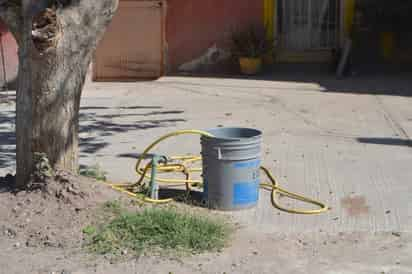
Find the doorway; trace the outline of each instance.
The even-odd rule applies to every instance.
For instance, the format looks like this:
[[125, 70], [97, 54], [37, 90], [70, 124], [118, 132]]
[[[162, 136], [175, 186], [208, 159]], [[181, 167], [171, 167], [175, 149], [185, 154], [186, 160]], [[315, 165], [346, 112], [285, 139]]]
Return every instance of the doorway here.
[[164, 3], [162, 0], [143, 1], [131, 1], [121, 0], [117, 11], [102, 40], [97, 48], [93, 64], [93, 80], [98, 81], [114, 81], [148, 79], [158, 78], [163, 74], [164, 62], [164, 26], [165, 22]]
[[277, 7], [278, 21], [279, 43], [282, 49], [294, 51], [321, 50], [330, 50], [338, 47], [339, 43], [340, 17], [340, 0], [280, 0]]

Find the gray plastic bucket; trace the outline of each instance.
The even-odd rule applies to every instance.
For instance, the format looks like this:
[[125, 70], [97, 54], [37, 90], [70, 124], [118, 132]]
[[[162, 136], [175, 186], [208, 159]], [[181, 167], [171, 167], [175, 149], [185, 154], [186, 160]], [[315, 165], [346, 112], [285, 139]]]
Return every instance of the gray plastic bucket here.
[[261, 155], [262, 132], [256, 129], [242, 128], [215, 128], [207, 131], [214, 136], [213, 138], [204, 136], [201, 139], [203, 163], [203, 172], [204, 190], [203, 199], [210, 208], [224, 210], [239, 210], [253, 207], [258, 203], [259, 194]]

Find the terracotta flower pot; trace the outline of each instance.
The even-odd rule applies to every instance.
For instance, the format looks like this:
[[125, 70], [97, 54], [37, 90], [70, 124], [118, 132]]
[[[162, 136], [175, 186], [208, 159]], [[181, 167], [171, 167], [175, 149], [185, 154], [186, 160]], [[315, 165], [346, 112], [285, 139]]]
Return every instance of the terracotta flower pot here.
[[256, 58], [240, 57], [239, 60], [241, 72], [246, 75], [255, 75], [260, 72], [260, 71], [262, 67], [262, 59], [260, 58]]

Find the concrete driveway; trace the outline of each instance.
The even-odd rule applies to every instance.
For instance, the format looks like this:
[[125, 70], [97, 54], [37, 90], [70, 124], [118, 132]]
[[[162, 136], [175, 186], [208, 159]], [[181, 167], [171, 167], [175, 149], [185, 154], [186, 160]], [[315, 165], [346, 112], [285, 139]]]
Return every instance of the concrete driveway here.
[[[263, 192], [257, 209], [231, 213], [237, 222], [248, 229], [249, 233], [305, 233], [313, 238], [314, 232], [337, 234], [341, 232], [380, 233], [411, 232], [412, 226], [412, 130], [412, 78], [408, 75], [385, 76], [378, 75], [338, 80], [318, 73], [298, 74], [278, 74], [260, 79], [238, 79], [179, 77], [165, 77], [153, 82], [123, 83], [88, 83], [85, 89], [81, 110], [81, 165], [98, 165], [107, 172], [110, 180], [115, 182], [132, 181], [136, 179], [133, 169], [136, 157], [154, 138], [178, 129], [206, 129], [219, 126], [237, 126], [258, 128], [264, 131], [264, 164], [272, 170], [284, 188], [324, 201], [333, 208], [329, 213], [317, 216], [304, 216], [281, 213], [271, 206], [269, 193]], [[0, 123], [0, 162], [1, 174], [13, 169], [14, 138], [12, 122], [14, 106], [2, 104]], [[199, 137], [184, 137], [171, 140], [161, 145], [157, 152], [165, 154], [199, 153]], [[284, 203], [293, 206], [303, 206], [294, 202], [282, 199]], [[405, 256], [412, 255], [410, 247]], [[337, 273], [361, 273], [355, 272], [332, 272]]]

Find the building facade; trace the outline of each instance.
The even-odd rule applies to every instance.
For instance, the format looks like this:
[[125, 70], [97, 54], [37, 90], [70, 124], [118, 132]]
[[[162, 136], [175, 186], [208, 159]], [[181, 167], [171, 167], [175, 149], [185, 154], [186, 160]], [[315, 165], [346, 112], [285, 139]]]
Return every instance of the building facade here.
[[[214, 72], [219, 73], [230, 68], [227, 61], [230, 56], [230, 38], [233, 31], [257, 24], [266, 27], [268, 36], [276, 40], [275, 62], [315, 63], [330, 62], [334, 51], [342, 48], [346, 39], [351, 36], [356, 18], [356, 7], [362, 0], [206, 0], [120, 0], [120, 7], [96, 53], [94, 60], [94, 79], [99, 80], [130, 80], [142, 78], [155, 78], [165, 74], [183, 73]], [[0, 22], [0, 27], [5, 69], [0, 70], [0, 79], [11, 81], [17, 76], [17, 47], [15, 41]], [[389, 55], [394, 43], [390, 33], [383, 33], [381, 38], [385, 55]]]

